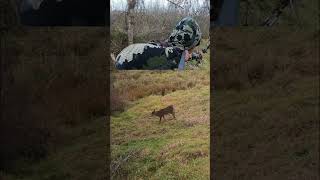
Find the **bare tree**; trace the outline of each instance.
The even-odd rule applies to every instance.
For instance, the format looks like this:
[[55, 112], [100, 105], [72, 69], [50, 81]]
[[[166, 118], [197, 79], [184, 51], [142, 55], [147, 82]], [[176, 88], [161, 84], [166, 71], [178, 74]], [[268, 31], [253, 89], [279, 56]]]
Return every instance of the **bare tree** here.
[[192, 16], [198, 23], [204, 38], [208, 38], [209, 34], [210, 0], [167, 0], [157, 1], [151, 0], [147, 1], [139, 0], [135, 0], [134, 5], [130, 6], [130, 12], [129, 9], [129, 4], [132, 0], [121, 1], [113, 0], [113, 9], [111, 12], [112, 41], [112, 48], [115, 54], [119, 53], [122, 49], [132, 43], [140, 42], [144, 42], [152, 40], [166, 40], [177, 23], [186, 16]]

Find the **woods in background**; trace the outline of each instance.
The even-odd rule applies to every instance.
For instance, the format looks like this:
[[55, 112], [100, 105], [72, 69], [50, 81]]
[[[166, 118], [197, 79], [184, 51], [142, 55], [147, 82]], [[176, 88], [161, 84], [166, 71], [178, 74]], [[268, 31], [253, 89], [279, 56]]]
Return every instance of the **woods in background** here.
[[164, 40], [168, 37], [178, 21], [187, 16], [192, 16], [198, 23], [201, 29], [204, 40], [209, 38], [210, 14], [210, 0], [163, 0], [159, 1], [131, 0], [126, 1], [111, 1], [112, 10], [111, 11], [111, 47], [110, 51], [117, 54], [125, 47], [129, 44], [143, 42], [147, 42], [151, 40]]

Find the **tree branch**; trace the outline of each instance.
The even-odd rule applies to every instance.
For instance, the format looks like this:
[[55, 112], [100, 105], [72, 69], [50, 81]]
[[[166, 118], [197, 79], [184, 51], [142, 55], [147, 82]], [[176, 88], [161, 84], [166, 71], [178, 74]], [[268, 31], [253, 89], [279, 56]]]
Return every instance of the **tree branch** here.
[[184, 9], [182, 6], [176, 3], [169, 0], [166, 0], [169, 2], [175, 5], [176, 6], [180, 7], [180, 8]]

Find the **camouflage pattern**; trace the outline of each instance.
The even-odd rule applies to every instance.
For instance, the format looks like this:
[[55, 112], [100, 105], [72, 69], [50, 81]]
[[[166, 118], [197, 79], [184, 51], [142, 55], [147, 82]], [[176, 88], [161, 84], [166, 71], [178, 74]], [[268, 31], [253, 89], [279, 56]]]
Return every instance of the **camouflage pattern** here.
[[179, 48], [171, 47], [164, 47], [160, 45], [157, 45], [149, 43], [141, 43], [137, 44], [133, 44], [129, 46], [122, 50], [116, 58], [116, 69], [142, 69], [146, 70], [159, 69], [172, 69], [177, 68], [180, 58], [181, 54], [181, 50]]
[[153, 41], [148, 43], [139, 43], [130, 45], [124, 49], [117, 55], [116, 60], [116, 68], [124, 70], [135, 69], [151, 70], [156, 69], [174, 69], [178, 68], [181, 57], [184, 50], [190, 49], [198, 45], [199, 45], [201, 37], [200, 29], [197, 23], [191, 18], [187, 17], [178, 23], [174, 30], [166, 41], [161, 42], [157, 42]]
[[168, 41], [170, 43], [174, 46], [181, 48], [179, 49], [187, 50], [191, 49], [199, 45], [200, 43], [201, 37], [201, 33], [200, 28], [196, 21], [190, 17], [185, 17], [187, 18], [182, 19], [176, 26], [169, 38]]

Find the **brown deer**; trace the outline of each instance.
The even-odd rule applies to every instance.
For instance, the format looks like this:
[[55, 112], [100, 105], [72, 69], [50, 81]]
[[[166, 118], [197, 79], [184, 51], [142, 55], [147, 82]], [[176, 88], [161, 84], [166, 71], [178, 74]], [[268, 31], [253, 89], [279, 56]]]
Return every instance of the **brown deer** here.
[[172, 115], [175, 120], [175, 113], [173, 105], [171, 105], [167, 107], [158, 111], [156, 111], [154, 110], [151, 114], [151, 115], [158, 116], [160, 118], [159, 123], [161, 123], [162, 118], [165, 119], [165, 117], [163, 117], [167, 114], [172, 114]]

